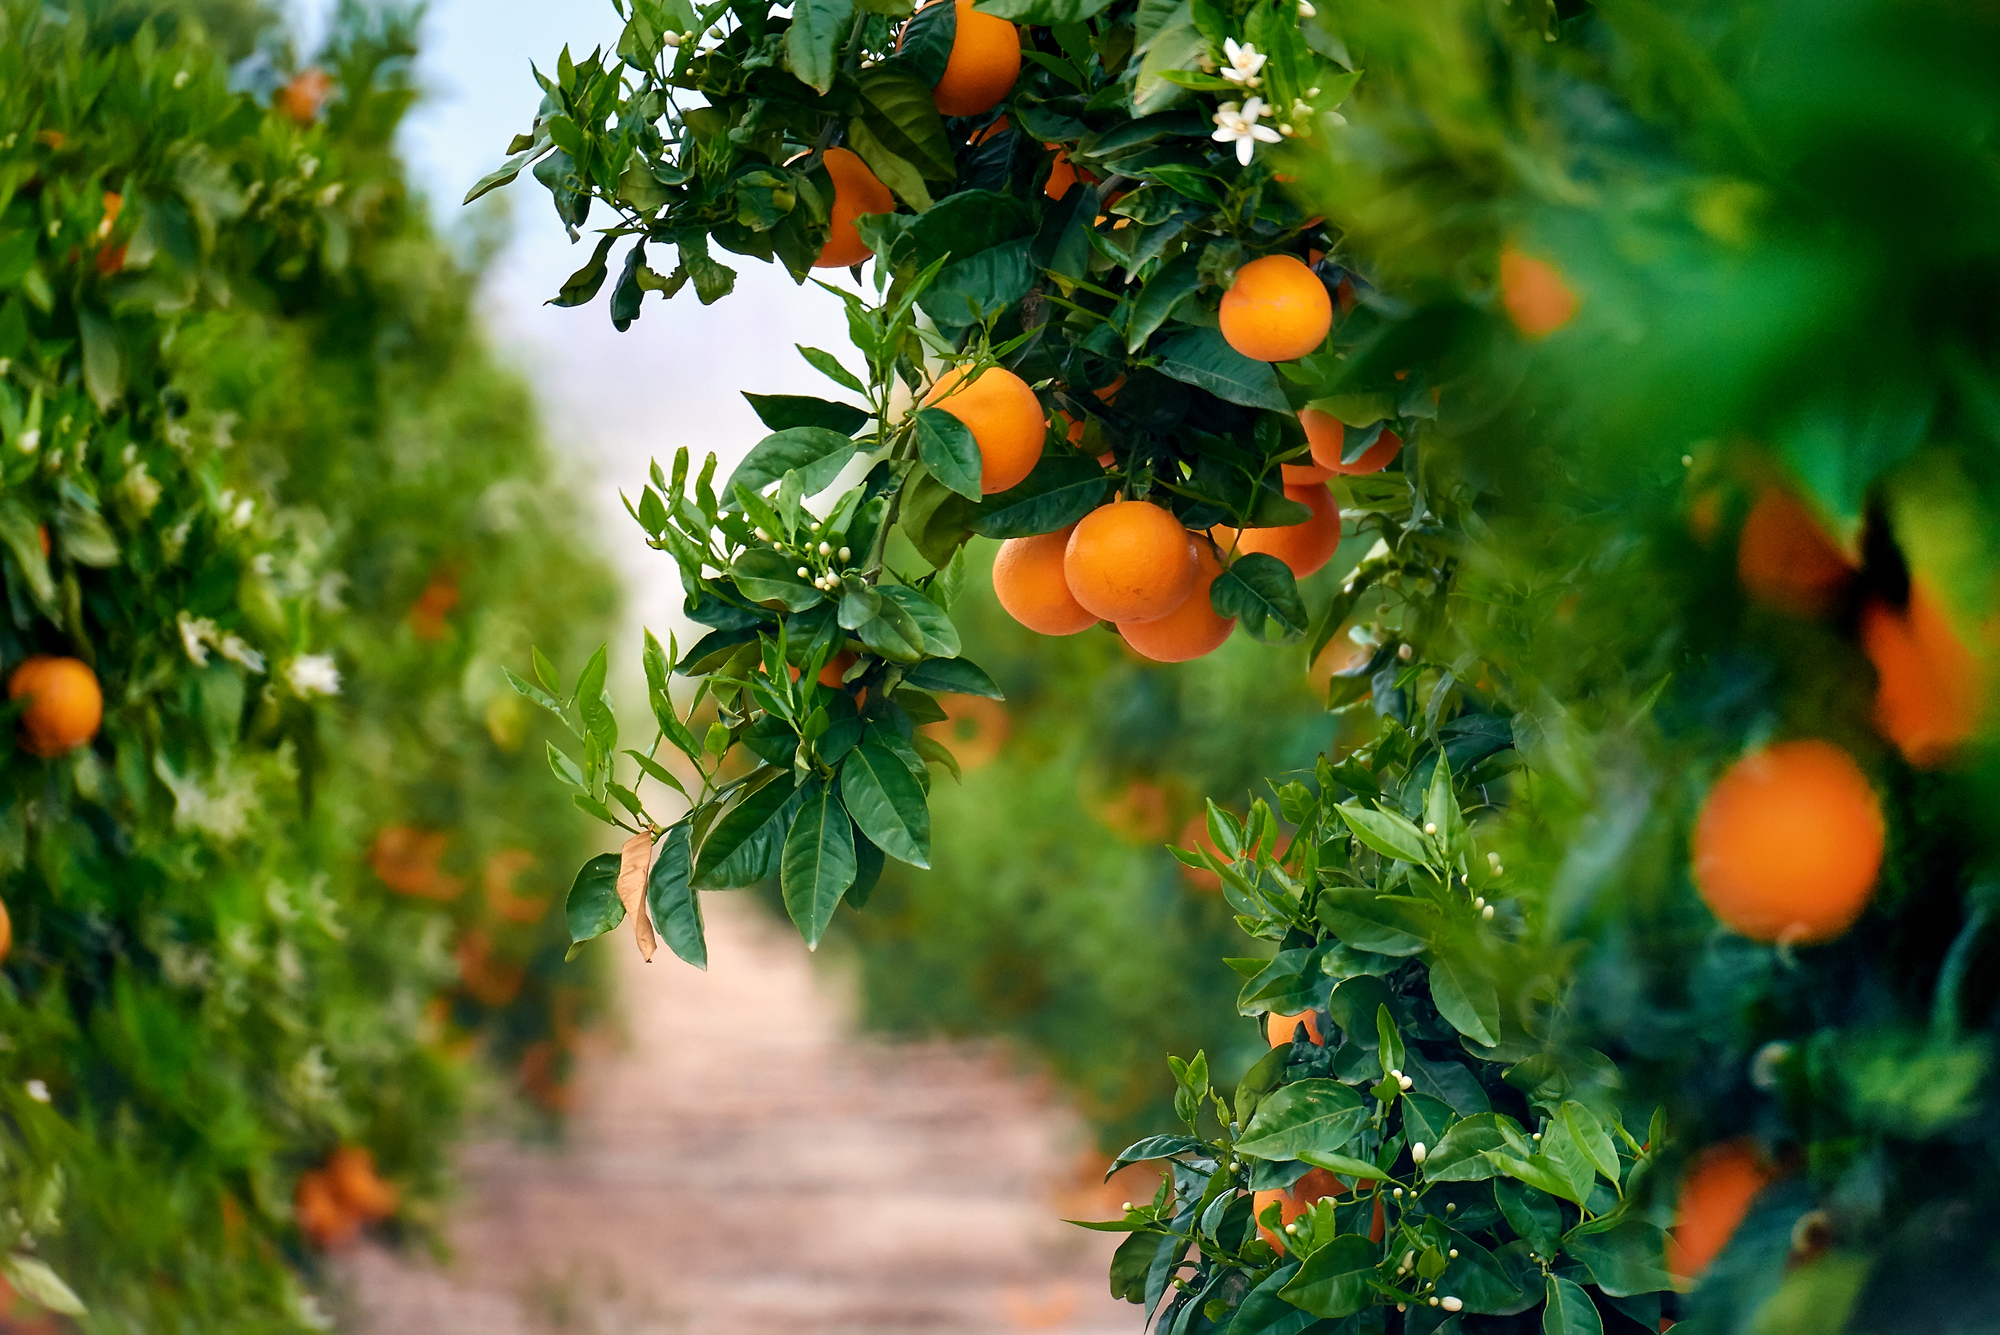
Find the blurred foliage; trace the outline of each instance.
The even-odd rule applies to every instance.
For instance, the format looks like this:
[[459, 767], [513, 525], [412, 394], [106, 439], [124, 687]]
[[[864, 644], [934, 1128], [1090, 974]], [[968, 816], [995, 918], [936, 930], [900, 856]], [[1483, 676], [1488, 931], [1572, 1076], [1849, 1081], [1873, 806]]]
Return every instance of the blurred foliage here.
[[538, 737], [496, 666], [528, 645], [589, 637], [611, 612], [606, 578], [569, 536], [582, 527], [550, 475], [523, 386], [496, 366], [470, 323], [473, 277], [455, 264], [406, 190], [390, 139], [412, 99], [410, 20], [342, 8], [319, 76], [298, 72], [267, 11], [242, 5], [49, 7], [13, 0], [0, 7], [0, 559], [7, 595], [0, 662], [46, 652], [90, 661], [105, 690], [105, 726], [94, 743], [47, 762], [14, 745], [14, 704], [0, 749], [0, 888], [14, 931], [0, 986], [0, 1165], [9, 1198], [0, 1271], [27, 1296], [86, 1309], [85, 1330], [209, 1331], [324, 1328], [301, 1274], [317, 1264], [292, 1208], [295, 1182], [341, 1144], [366, 1146], [405, 1198], [391, 1235], [429, 1231], [468, 1083], [462, 1055], [482, 1045], [548, 1107], [560, 1105], [563, 1053], [587, 1007], [582, 977], [553, 978], [564, 946], [549, 874], [582, 855], [574, 828], [521, 800], [519, 754]]

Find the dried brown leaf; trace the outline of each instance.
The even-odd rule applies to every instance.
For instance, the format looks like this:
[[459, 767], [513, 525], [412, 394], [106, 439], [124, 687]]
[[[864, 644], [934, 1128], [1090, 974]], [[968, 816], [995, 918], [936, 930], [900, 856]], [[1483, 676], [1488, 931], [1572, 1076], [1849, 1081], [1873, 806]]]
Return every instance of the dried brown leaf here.
[[646, 904], [645, 885], [650, 866], [653, 844], [652, 835], [642, 831], [628, 839], [622, 847], [620, 865], [616, 883], [618, 894], [633, 923], [636, 942], [643, 959], [650, 963], [657, 949], [657, 936]]

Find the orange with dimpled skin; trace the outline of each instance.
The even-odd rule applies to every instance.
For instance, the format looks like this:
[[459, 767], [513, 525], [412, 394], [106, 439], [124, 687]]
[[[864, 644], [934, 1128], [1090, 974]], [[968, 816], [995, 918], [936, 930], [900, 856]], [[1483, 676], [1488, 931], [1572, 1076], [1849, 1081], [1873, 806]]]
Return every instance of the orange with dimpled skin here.
[[97, 677], [89, 666], [74, 658], [34, 656], [19, 664], [8, 681], [9, 699], [31, 698], [20, 718], [20, 737], [23, 748], [42, 758], [55, 758], [89, 742], [97, 733], [102, 722], [103, 700]]
[[1341, 541], [1341, 518], [1326, 486], [1318, 482], [1301, 485], [1285, 486], [1286, 498], [1305, 505], [1312, 512], [1307, 519], [1288, 526], [1243, 529], [1239, 539], [1237, 531], [1221, 525], [1210, 531], [1218, 545], [1239, 555], [1260, 552], [1269, 554], [1284, 562], [1299, 579], [1317, 572], [1331, 560]]
[[1242, 265], [1219, 307], [1220, 330], [1231, 347], [1246, 357], [1271, 362], [1295, 360], [1316, 350], [1325, 339], [1332, 323], [1332, 301], [1319, 277], [1298, 258], [1287, 255], [1269, 255]]
[[1165, 617], [1179, 607], [1191, 593], [1199, 574], [1193, 536], [1166, 510], [1147, 501], [1117, 501], [1094, 510], [1075, 526], [1065, 553], [1064, 569], [1067, 584], [1079, 604], [1100, 618], [1120, 623], [1141, 623]]
[[1202, 657], [1220, 647], [1233, 631], [1237, 619], [1220, 615], [1212, 607], [1210, 588], [1222, 569], [1209, 543], [1195, 542], [1198, 570], [1194, 586], [1180, 606], [1163, 617], [1151, 621], [1119, 623], [1118, 628], [1127, 645], [1145, 658], [1162, 663], [1179, 663]]
[[1099, 618], [1081, 605], [1071, 592], [1065, 576], [1064, 559], [1073, 525], [1054, 533], [1005, 540], [1001, 545], [992, 570], [994, 592], [1003, 609], [1021, 625], [1044, 635], [1063, 636], [1079, 633], [1097, 624]]
[[1040, 458], [1046, 433], [1046, 420], [1039, 400], [1024, 380], [1003, 367], [989, 366], [968, 379], [963, 368], [953, 367], [940, 376], [923, 401], [958, 418], [970, 429], [981, 454], [981, 491], [988, 495], [1008, 490], [1026, 478]]
[[934, 101], [941, 115], [957, 117], [981, 115], [1004, 99], [1018, 78], [1022, 62], [1019, 32], [1008, 20], [974, 10], [973, 0], [955, 0], [955, 35], [945, 71], [934, 89]]

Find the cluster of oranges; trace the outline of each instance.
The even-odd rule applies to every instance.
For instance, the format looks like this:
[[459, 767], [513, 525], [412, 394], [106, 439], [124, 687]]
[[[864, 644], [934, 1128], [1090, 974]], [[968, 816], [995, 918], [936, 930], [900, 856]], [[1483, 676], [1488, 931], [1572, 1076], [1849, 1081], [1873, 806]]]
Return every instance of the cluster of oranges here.
[[378, 1176], [371, 1151], [359, 1146], [343, 1146], [335, 1150], [324, 1165], [300, 1175], [294, 1199], [295, 1218], [301, 1230], [319, 1247], [331, 1249], [346, 1245], [356, 1237], [364, 1225], [384, 1221], [395, 1214], [400, 1204], [400, 1189]]

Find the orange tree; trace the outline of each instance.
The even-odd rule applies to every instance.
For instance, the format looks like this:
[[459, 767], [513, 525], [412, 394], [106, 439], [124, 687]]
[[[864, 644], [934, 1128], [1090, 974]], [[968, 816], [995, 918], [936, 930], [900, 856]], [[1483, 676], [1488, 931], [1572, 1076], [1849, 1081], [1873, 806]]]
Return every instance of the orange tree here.
[[[410, 53], [408, 25], [345, 14], [320, 72], [294, 72], [259, 43], [274, 18], [248, 5], [107, 4], [69, 11], [0, 4], [0, 663], [9, 687], [0, 754], [0, 1166], [10, 1207], [0, 1225], [1, 1325], [32, 1307], [70, 1313], [88, 1330], [304, 1330], [325, 1325], [309, 1290], [318, 1250], [372, 1223], [405, 1237], [430, 1227], [463, 1085], [445, 1044], [484, 1038], [511, 1065], [573, 1026], [550, 976], [566, 943], [546, 939], [532, 870], [576, 857], [576, 833], [521, 807], [513, 749], [530, 735], [496, 662], [604, 607], [590, 564], [556, 556], [573, 521], [546, 493], [546, 459], [522, 424], [523, 388], [496, 370], [468, 324], [470, 287], [408, 201], [388, 140], [413, 94], [397, 73]], [[386, 856], [381, 827], [421, 828], [436, 850], [421, 867]], [[454, 566], [457, 603], [431, 595]]]
[[[1184, 1133], [1142, 1140], [1120, 1159], [1168, 1161], [1160, 1192], [1102, 1227], [1125, 1232], [1111, 1283], [1176, 1331], [1427, 1328], [1471, 1313], [1581, 1331], [1600, 1317], [1653, 1328], [1667, 1283], [1663, 1232], [1635, 1203], [1661, 1144], [1601, 1053], [1557, 1026], [1516, 1032], [1520, 1004], [1563, 975], [1563, 956], [1475, 828], [1507, 794], [1515, 733], [1454, 613], [1476, 485], [1430, 462], [1426, 429], [1448, 397], [1462, 319], [1414, 318], [1330, 254], [1342, 244], [1273, 175], [1343, 126], [1335, 107], [1360, 79], [1348, 47], [1304, 5], [1000, 0], [896, 12], [896, 5], [685, 6], [636, 0], [617, 51], [557, 60], [540, 115], [475, 196], [532, 168], [570, 228], [605, 210], [599, 242], [557, 300], [577, 305], [609, 284], [613, 321], [639, 319], [648, 291], [721, 298], [734, 278], [715, 249], [781, 262], [798, 278], [857, 258], [845, 228], [874, 256], [872, 287], [824, 284], [846, 306], [860, 371], [818, 348], [801, 353], [854, 399], [750, 395], [771, 431], [718, 486], [716, 459], [655, 468], [630, 509], [680, 571], [690, 618], [712, 629], [686, 651], [647, 639], [652, 744], [620, 752], [601, 651], [569, 682], [544, 658], [516, 686], [571, 727], [576, 754], [552, 747], [550, 762], [581, 808], [629, 832], [624, 850], [586, 865], [568, 900], [578, 943], [632, 920], [640, 945], [705, 963], [699, 893], [773, 879], [807, 943], [817, 945], [839, 905], [863, 908], [886, 860], [928, 864], [930, 767], [954, 760], [917, 728], [943, 717], [935, 693], [996, 694], [950, 624], [970, 534], [1003, 539], [995, 593], [1024, 624], [1061, 635], [1108, 621], [1137, 653], [1179, 660], [1211, 650], [1233, 630], [1319, 652], [1343, 633], [1357, 650], [1330, 688], [1337, 707], [1369, 699], [1366, 745], [1287, 777], [1241, 821], [1211, 807], [1208, 850], [1188, 858], [1218, 880], [1254, 946], [1240, 1010], [1308, 1016], [1225, 1096], [1201, 1056], [1174, 1063]], [[1330, 561], [1342, 537], [1336, 507], [1375, 541], [1312, 615], [1296, 582]], [[648, 260], [669, 244], [679, 262], [663, 275]]]

